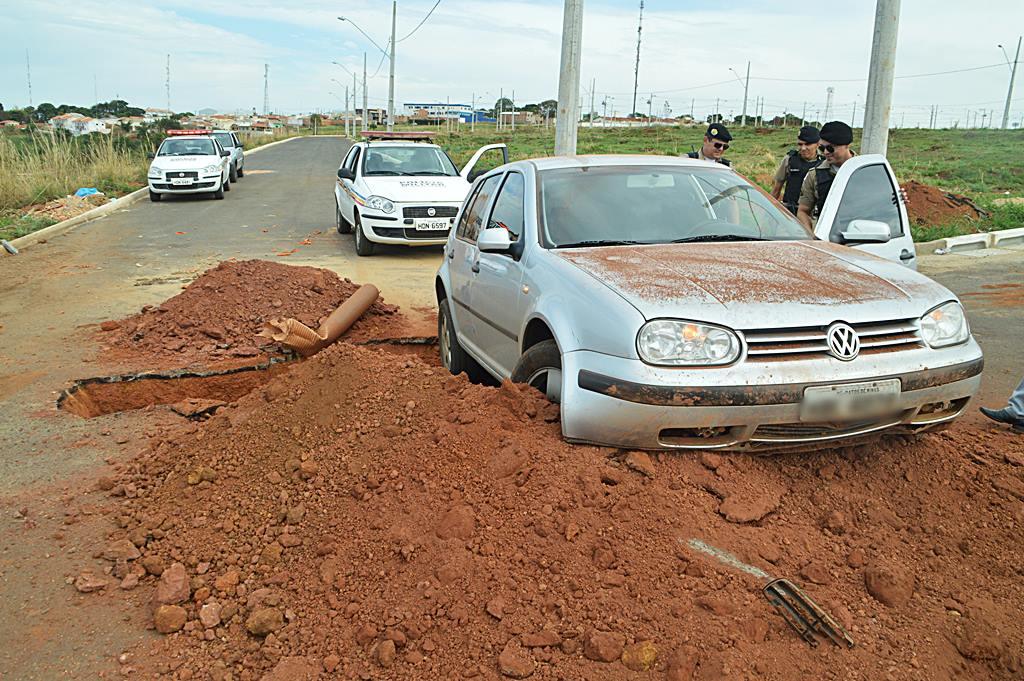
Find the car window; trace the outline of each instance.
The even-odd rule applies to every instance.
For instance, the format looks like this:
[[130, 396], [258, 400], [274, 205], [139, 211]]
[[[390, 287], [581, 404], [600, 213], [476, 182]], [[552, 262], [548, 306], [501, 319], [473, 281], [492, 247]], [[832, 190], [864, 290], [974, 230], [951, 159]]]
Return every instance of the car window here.
[[829, 240], [837, 243], [841, 241], [840, 233], [846, 231], [850, 222], [856, 219], [862, 219], [878, 221], [889, 225], [891, 238], [901, 237], [904, 233], [901, 221], [896, 190], [884, 165], [880, 164], [873, 164], [858, 169], [852, 174], [844, 191], [831, 230]]
[[497, 228], [503, 228], [507, 230], [511, 241], [517, 241], [522, 232], [524, 221], [524, 206], [525, 184], [522, 174], [515, 172], [508, 174], [495, 201], [487, 226], [488, 229]]
[[477, 185], [473, 191], [469, 195], [465, 204], [465, 209], [462, 213], [458, 224], [456, 228], [456, 237], [465, 238], [466, 229], [469, 222], [469, 218], [473, 211], [473, 206], [478, 196], [481, 185]]
[[214, 133], [214, 138], [220, 143], [222, 147], [227, 148], [235, 146], [231, 133]]
[[351, 158], [349, 159], [350, 163], [345, 166], [354, 173], [355, 173], [358, 166], [358, 162], [361, 154], [361, 147], [355, 147], [352, 154]]
[[491, 198], [495, 191], [502, 176], [500, 174], [488, 178], [484, 180], [471, 204], [466, 211], [457, 233], [459, 237], [475, 243], [483, 224], [484, 213]]
[[587, 166], [543, 171], [540, 176], [543, 224], [542, 241], [547, 248], [587, 242], [610, 242], [665, 243], [692, 240], [762, 239], [769, 240], [812, 239], [813, 235], [790, 214], [780, 208], [761, 190], [731, 170], [673, 166]]
[[367, 148], [363, 170], [365, 175], [454, 176], [458, 174], [455, 167], [445, 153], [439, 147], [425, 146], [371, 146]]
[[179, 138], [177, 139], [168, 139], [163, 142], [157, 155], [162, 156], [210, 155], [218, 153], [214, 140], [207, 138]]
[[356, 152], [357, 147], [352, 147], [344, 157], [340, 168], [351, 169], [352, 163], [353, 158]]

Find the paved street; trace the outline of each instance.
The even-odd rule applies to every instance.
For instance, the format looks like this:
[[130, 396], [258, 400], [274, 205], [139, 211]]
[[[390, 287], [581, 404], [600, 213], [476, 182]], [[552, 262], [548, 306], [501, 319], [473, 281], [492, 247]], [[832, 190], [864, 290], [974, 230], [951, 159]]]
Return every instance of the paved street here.
[[[54, 411], [55, 395], [73, 379], [100, 374], [104, 368], [90, 333], [101, 320], [119, 318], [169, 297], [201, 271], [225, 259], [261, 258], [327, 267], [355, 281], [376, 283], [387, 301], [409, 310], [433, 306], [432, 278], [440, 258], [440, 249], [389, 248], [370, 258], [356, 257], [351, 237], [334, 231], [333, 176], [348, 143], [340, 138], [299, 138], [249, 156], [245, 176], [222, 201], [181, 197], [154, 204], [147, 201], [0, 260], [0, 540], [0, 587], [7, 596], [0, 601], [0, 620], [25, 625], [0, 627], [0, 678], [54, 678], [68, 671], [87, 679], [139, 637], [138, 611], [115, 597], [90, 606], [90, 622], [81, 623], [64, 577], [75, 572], [77, 555], [55, 548], [52, 536], [64, 530], [64, 503], [84, 508], [103, 499], [74, 492], [79, 478], [92, 479], [142, 440], [147, 421], [139, 414], [87, 421]], [[981, 401], [998, 406], [1024, 372], [1019, 350], [1024, 323], [1024, 251], [991, 257], [929, 256], [922, 258], [922, 269], [964, 297], [974, 331], [987, 354]], [[101, 541], [106, 522], [84, 513], [73, 521]], [[28, 521], [14, 516], [23, 507], [29, 509]]]

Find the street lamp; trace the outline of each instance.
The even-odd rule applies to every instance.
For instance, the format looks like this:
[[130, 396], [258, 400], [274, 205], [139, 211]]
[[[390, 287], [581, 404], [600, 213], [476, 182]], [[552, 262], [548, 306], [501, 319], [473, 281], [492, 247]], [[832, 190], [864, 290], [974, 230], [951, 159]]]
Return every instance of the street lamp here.
[[395, 111], [394, 104], [395, 55], [397, 0], [393, 0], [392, 11], [392, 27], [390, 43], [390, 54], [383, 48], [378, 45], [365, 31], [349, 18], [341, 16], [337, 17], [338, 21], [346, 22], [350, 24], [355, 28], [380, 51], [384, 54], [389, 57], [390, 63], [388, 111], [388, 123], [387, 127], [388, 131], [393, 131]]
[[729, 71], [731, 71], [739, 82], [744, 85], [744, 96], [742, 116], [742, 126], [746, 127], [746, 114], [748, 97], [750, 70], [750, 62], [748, 61], [746, 76], [746, 80], [741, 79], [738, 73], [731, 67], [729, 67]]

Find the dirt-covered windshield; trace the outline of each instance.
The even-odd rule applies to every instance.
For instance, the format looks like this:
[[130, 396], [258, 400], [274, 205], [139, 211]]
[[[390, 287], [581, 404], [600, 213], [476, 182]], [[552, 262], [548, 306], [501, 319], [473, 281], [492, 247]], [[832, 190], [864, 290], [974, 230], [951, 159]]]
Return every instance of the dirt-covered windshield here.
[[726, 170], [676, 167], [637, 167], [607, 166], [549, 170], [540, 173], [543, 210], [542, 236], [547, 247], [595, 246], [628, 243], [676, 243], [692, 241], [783, 240], [812, 239], [812, 234], [759, 190], [735, 173]]

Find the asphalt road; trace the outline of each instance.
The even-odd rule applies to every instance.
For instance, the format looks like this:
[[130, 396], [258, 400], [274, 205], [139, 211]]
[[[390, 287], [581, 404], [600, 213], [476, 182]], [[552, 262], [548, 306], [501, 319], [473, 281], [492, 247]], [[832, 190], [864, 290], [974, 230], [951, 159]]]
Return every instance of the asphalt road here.
[[[115, 656], [144, 636], [138, 612], [119, 598], [71, 597], [64, 577], [80, 570], [95, 546], [54, 541], [72, 518], [76, 535], [102, 542], [107, 523], [89, 510], [103, 499], [81, 491], [82, 483], [103, 474], [108, 462], [121, 461], [146, 438], [147, 415], [125, 414], [87, 421], [55, 411], [56, 394], [75, 379], [104, 374], [103, 359], [89, 333], [100, 321], [122, 317], [173, 295], [198, 273], [226, 258], [262, 258], [327, 267], [355, 281], [376, 283], [387, 300], [408, 310], [433, 305], [432, 278], [442, 256], [439, 248], [389, 248], [370, 258], [356, 257], [351, 236], [335, 232], [333, 194], [335, 171], [349, 143], [340, 138], [299, 138], [249, 156], [245, 175], [221, 201], [183, 196], [157, 203], [143, 202], [10, 257], [0, 257], [0, 592], [0, 678], [43, 679], [71, 676], [95, 678], [99, 670], [111, 670]], [[999, 405], [1024, 373], [1020, 340], [1024, 326], [1024, 250], [990, 257], [953, 255], [922, 258], [921, 269], [963, 296], [975, 333], [985, 351], [987, 364], [979, 403]], [[15, 515], [23, 507], [28, 511], [28, 520]]]

